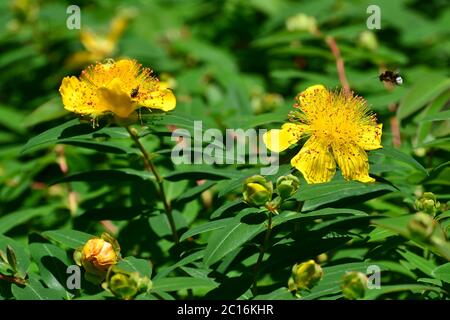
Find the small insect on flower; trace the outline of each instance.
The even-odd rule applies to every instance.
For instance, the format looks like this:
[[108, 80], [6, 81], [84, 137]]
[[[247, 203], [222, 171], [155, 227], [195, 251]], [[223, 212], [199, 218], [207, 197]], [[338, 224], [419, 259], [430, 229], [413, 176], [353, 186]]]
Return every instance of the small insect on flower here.
[[387, 70], [378, 76], [380, 81], [390, 83], [394, 85], [402, 85], [403, 83], [403, 78], [399, 75], [401, 74], [391, 71]]
[[138, 87], [132, 89], [131, 94], [130, 93], [131, 98], [136, 98], [139, 92], [139, 86], [136, 86]]

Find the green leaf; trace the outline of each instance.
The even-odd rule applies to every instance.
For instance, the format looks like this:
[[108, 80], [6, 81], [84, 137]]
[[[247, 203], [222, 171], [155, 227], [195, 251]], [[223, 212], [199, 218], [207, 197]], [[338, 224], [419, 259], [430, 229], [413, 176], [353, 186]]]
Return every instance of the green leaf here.
[[61, 98], [59, 97], [54, 97], [48, 101], [38, 107], [27, 116], [24, 121], [24, 125], [27, 127], [31, 127], [44, 122], [56, 119], [68, 114], [68, 111], [63, 108]]
[[209, 222], [201, 224], [201, 225], [194, 227], [187, 231], [180, 237], [180, 241], [186, 240], [187, 238], [203, 233], [215, 230], [220, 229], [226, 226], [233, 218], [224, 218], [226, 219], [222, 219]]
[[287, 115], [287, 111], [283, 110], [283, 112], [271, 113], [258, 115], [248, 118], [243, 119], [240, 115], [238, 118], [230, 120], [230, 123], [233, 125], [230, 127], [236, 128], [247, 129], [270, 124], [273, 123], [282, 123], [286, 122]]
[[178, 171], [171, 172], [162, 176], [169, 181], [178, 181], [186, 179], [196, 180], [205, 179], [217, 180], [228, 179], [239, 177], [241, 173], [235, 170], [214, 168], [214, 167], [206, 165], [190, 165], [190, 166], [179, 168]]
[[33, 259], [38, 265], [40, 274], [42, 279], [48, 287], [56, 290], [64, 296], [66, 293], [66, 287], [67, 275], [66, 271], [68, 266], [75, 263], [68, 259], [66, 252], [57, 246], [49, 243], [31, 243], [29, 246], [31, 255]]
[[204, 255], [204, 250], [200, 250], [200, 251], [195, 252], [184, 257], [176, 263], [169, 267], [167, 267], [159, 271], [154, 278], [154, 280], [166, 277], [171, 272], [177, 268], [188, 264], [198, 260], [202, 258]]
[[434, 74], [425, 74], [414, 84], [401, 102], [397, 111], [397, 115], [399, 120], [401, 120], [416, 112], [427, 103], [433, 100], [443, 92], [450, 88], [450, 78], [445, 78], [440, 75]]
[[289, 292], [288, 288], [284, 287], [275, 290], [267, 294], [259, 295], [255, 296], [253, 300], [294, 300], [294, 298], [291, 292]]
[[412, 284], [389, 285], [382, 285], [380, 289], [376, 289], [368, 290], [363, 300], [373, 300], [384, 294], [396, 292], [409, 291], [418, 293], [422, 293], [424, 291], [434, 291], [440, 293], [444, 292], [444, 290], [434, 286], [411, 283]]
[[26, 285], [22, 287], [15, 284], [12, 285], [11, 289], [14, 296], [17, 300], [62, 300], [64, 297], [60, 291], [54, 289], [46, 288], [36, 279], [30, 279], [30, 282]]
[[394, 148], [387, 146], [383, 147], [385, 148], [379, 150], [373, 151], [373, 154], [378, 154], [404, 163], [427, 175], [428, 175], [428, 173], [426, 169], [417, 161], [412, 157]]
[[[150, 226], [155, 233], [160, 237], [171, 235], [172, 233], [169, 221], [166, 214], [160, 214], [153, 216], [148, 219]], [[186, 218], [177, 210], [175, 210], [172, 212], [175, 224], [177, 230], [188, 227], [187, 226]]]
[[420, 145], [428, 140], [431, 133], [434, 128], [433, 120], [423, 120], [428, 119], [434, 118], [437, 113], [444, 108], [450, 98], [450, 91], [449, 91], [442, 94], [438, 97], [431, 103], [427, 106], [423, 113], [418, 117], [419, 123], [417, 130], [416, 138], [414, 142], [414, 146]]
[[273, 218], [273, 227], [277, 226], [290, 221], [302, 220], [307, 219], [316, 219], [325, 217], [340, 216], [354, 215], [355, 216], [367, 216], [367, 213], [359, 210], [342, 208], [326, 208], [318, 210], [309, 212], [301, 212], [303, 213], [292, 211], [285, 211], [278, 215]]
[[218, 261], [223, 257], [243, 244], [264, 230], [266, 221], [265, 216], [259, 209], [253, 208], [245, 209], [237, 216], [231, 220], [230, 219], [223, 229], [217, 230], [211, 235], [206, 248], [203, 261], [206, 268]]
[[236, 199], [232, 201], [224, 203], [223, 205], [218, 208], [211, 214], [210, 218], [213, 219], [220, 217], [223, 213], [235, 207], [239, 206], [243, 204], [243, 200], [241, 199]]
[[128, 272], [137, 272], [142, 276], [147, 277], [151, 280], [152, 270], [152, 266], [150, 262], [150, 261], [143, 259], [136, 258], [132, 256], [129, 256], [119, 261], [116, 265], [116, 267]]
[[17, 110], [15, 110], [11, 107], [8, 107], [2, 104], [0, 104], [0, 125], [5, 127], [14, 132], [17, 133], [21, 134], [25, 132], [25, 129], [23, 125], [23, 114]]
[[450, 146], [450, 138], [441, 138], [439, 139], [435, 139], [431, 141], [420, 144], [419, 147], [441, 147], [445, 150], [449, 150]]
[[179, 203], [182, 202], [187, 202], [192, 200], [199, 196], [205, 191], [209, 189], [217, 183], [214, 181], [205, 181], [205, 182], [190, 189], [185, 192], [178, 197], [175, 202]]
[[432, 272], [436, 267], [436, 265], [432, 262], [413, 253], [414, 252], [406, 251], [399, 251], [399, 252], [403, 257], [404, 258], [415, 267], [423, 272], [427, 275], [432, 276]]
[[450, 262], [448, 262], [432, 270], [431, 274], [436, 278], [445, 282], [450, 283]]
[[128, 220], [145, 213], [148, 211], [148, 208], [140, 206], [132, 207], [110, 206], [100, 208], [96, 208], [88, 209], [83, 213], [78, 218], [89, 220], [99, 221], [104, 220], [108, 220], [117, 221]]
[[395, 191], [396, 189], [388, 184], [380, 183], [373, 183], [367, 184], [351, 181], [343, 181], [336, 180], [327, 183], [315, 184], [308, 184], [299, 189], [299, 191], [293, 197], [300, 201], [305, 201], [303, 206], [302, 211], [307, 211], [312, 210], [322, 205], [327, 204], [350, 197], [363, 195], [380, 191]]
[[12, 239], [1, 234], [0, 235], [0, 251], [7, 252], [7, 247], [10, 246], [13, 250], [16, 258], [17, 272], [17, 276], [23, 278], [27, 275], [28, 269], [30, 265], [30, 259], [29, 255], [25, 249], [23, 245]]
[[30, 139], [22, 149], [22, 154], [27, 154], [36, 150], [58, 144], [68, 144], [96, 150], [100, 152], [105, 152], [121, 154], [138, 152], [138, 150], [129, 146], [129, 136], [123, 128], [110, 128], [106, 127], [100, 128], [93, 128], [89, 123], [80, 123], [79, 119], [75, 119], [50, 129]]
[[124, 144], [124, 143], [120, 144], [116, 141], [103, 141], [101, 140], [97, 141], [93, 138], [88, 137], [85, 139], [74, 138], [60, 139], [56, 142], [59, 144], [66, 144], [80, 147], [95, 150], [99, 152], [119, 154], [134, 153], [138, 151], [128, 146], [128, 143]]
[[[408, 224], [414, 216], [410, 214], [407, 214], [396, 217], [379, 219], [370, 222], [381, 228], [395, 232], [395, 233], [408, 239], [412, 238], [408, 230]], [[450, 260], [450, 243], [442, 241], [436, 242], [436, 241], [431, 245], [425, 242], [421, 242], [417, 239], [414, 239], [414, 242], [423, 247], [429, 248], [433, 252], [442, 256], [449, 260]], [[438, 236], [439, 238], [441, 232], [440, 228], [436, 228], [434, 232], [433, 237]]]
[[186, 277], [173, 277], [169, 278], [154, 279], [153, 283], [153, 289], [159, 291], [166, 291], [166, 292], [182, 290], [200, 288], [213, 289], [217, 287], [218, 283], [211, 279], [200, 278]]
[[422, 119], [422, 121], [439, 121], [450, 120], [450, 110], [446, 110], [448, 111], [444, 111], [429, 115]]
[[60, 137], [66, 133], [72, 135], [80, 135], [86, 132], [86, 124], [80, 124], [79, 119], [74, 119], [58, 126], [52, 128], [30, 139], [25, 145], [22, 150], [22, 154], [26, 154], [44, 146], [47, 146], [56, 143]]
[[90, 239], [94, 238], [94, 236], [80, 231], [67, 229], [68, 230], [56, 230], [46, 231], [42, 233], [42, 236], [49, 239], [60, 243], [72, 249], [77, 249], [81, 247]]
[[121, 183], [125, 181], [148, 180], [156, 180], [153, 174], [147, 171], [141, 171], [128, 168], [117, 168], [119, 169], [103, 170], [98, 170], [88, 171], [77, 173], [72, 174], [66, 177], [59, 179], [52, 184], [57, 184], [67, 182], [81, 181], [90, 182], [104, 182], [102, 183], [114, 182]]
[[52, 213], [55, 208], [54, 204], [47, 206], [42, 206], [37, 208], [33, 208], [25, 209], [10, 213], [0, 217], [0, 233], [5, 233], [15, 227], [37, 216], [48, 215]]
[[[195, 124], [194, 122], [199, 120], [194, 118], [190, 115], [186, 113], [177, 110], [166, 114], [150, 114], [142, 116], [144, 120], [156, 123], [160, 125], [167, 125], [176, 126], [177, 128], [181, 128], [186, 129], [193, 133], [194, 132]], [[210, 128], [202, 122], [202, 131]]]

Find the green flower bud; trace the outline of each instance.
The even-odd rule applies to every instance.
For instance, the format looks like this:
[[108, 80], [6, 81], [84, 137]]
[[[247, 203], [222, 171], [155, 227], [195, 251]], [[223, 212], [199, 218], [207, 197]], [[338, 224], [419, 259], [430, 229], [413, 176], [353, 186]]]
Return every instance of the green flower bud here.
[[286, 21], [286, 29], [289, 31], [306, 31], [312, 34], [314, 34], [318, 31], [316, 19], [312, 16], [309, 16], [303, 13], [299, 13], [299, 14], [289, 17]]
[[414, 216], [408, 225], [408, 230], [412, 238], [422, 241], [428, 242], [434, 231], [436, 226], [434, 219], [428, 214], [421, 212], [417, 212]]
[[274, 111], [276, 109], [281, 106], [284, 102], [283, 98], [281, 95], [274, 93], [269, 93], [261, 94], [261, 93], [254, 96], [251, 101], [252, 108], [255, 114], [260, 114]]
[[372, 51], [375, 51], [378, 47], [378, 43], [376, 35], [374, 32], [366, 30], [366, 31], [361, 32], [358, 39], [358, 44], [362, 47]]
[[251, 205], [256, 207], [265, 205], [269, 201], [271, 200], [273, 191], [273, 186], [271, 181], [268, 181], [263, 177], [259, 175], [255, 175], [246, 179], [243, 186], [243, 195], [244, 201]]
[[323, 271], [320, 265], [313, 260], [308, 261], [303, 263], [293, 265], [292, 274], [288, 282], [288, 287], [290, 291], [294, 291], [303, 289], [308, 290], [312, 288], [321, 280], [323, 275]]
[[282, 199], [286, 199], [295, 194], [298, 189], [300, 185], [300, 182], [298, 178], [291, 174], [288, 175], [279, 177], [276, 184], [276, 190], [278, 194]]
[[350, 300], [354, 300], [364, 298], [368, 280], [366, 275], [360, 272], [348, 272], [343, 276], [341, 284], [342, 294], [343, 292], [344, 297]]
[[145, 291], [150, 290], [152, 286], [152, 283], [150, 279], [146, 277], [141, 277], [138, 272], [128, 272], [121, 270], [116, 267], [112, 267], [108, 273], [106, 281], [104, 284], [105, 289], [107, 289], [113, 293], [117, 297], [121, 299], [127, 300], [131, 300], [139, 293]]
[[437, 201], [436, 197], [433, 193], [429, 192], [425, 192], [420, 199], [416, 199], [415, 204], [416, 209], [431, 215], [434, 216], [440, 207], [440, 203]]
[[419, 157], [424, 157], [426, 155], [427, 151], [427, 149], [422, 147], [421, 148], [417, 148], [413, 150], [414, 154]]

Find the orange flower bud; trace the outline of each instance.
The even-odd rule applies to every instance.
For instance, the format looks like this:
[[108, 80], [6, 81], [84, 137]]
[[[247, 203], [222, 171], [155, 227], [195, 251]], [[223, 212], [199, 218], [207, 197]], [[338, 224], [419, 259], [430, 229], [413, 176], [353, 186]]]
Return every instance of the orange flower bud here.
[[118, 254], [114, 248], [112, 244], [100, 238], [95, 238], [87, 241], [83, 248], [82, 247], [81, 263], [87, 272], [96, 275], [100, 276], [105, 275], [109, 267], [117, 263], [118, 259]]

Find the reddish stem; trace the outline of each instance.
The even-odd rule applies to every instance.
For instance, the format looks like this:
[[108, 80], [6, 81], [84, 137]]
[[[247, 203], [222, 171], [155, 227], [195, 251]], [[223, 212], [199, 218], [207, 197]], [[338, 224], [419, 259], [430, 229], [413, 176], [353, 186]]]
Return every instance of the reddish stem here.
[[339, 49], [335, 39], [331, 36], [326, 36], [325, 40], [331, 51], [331, 52], [335, 58], [336, 62], [336, 66], [340, 82], [344, 92], [347, 94], [351, 93], [350, 92], [350, 88], [345, 72], [344, 60], [343, 60]]

